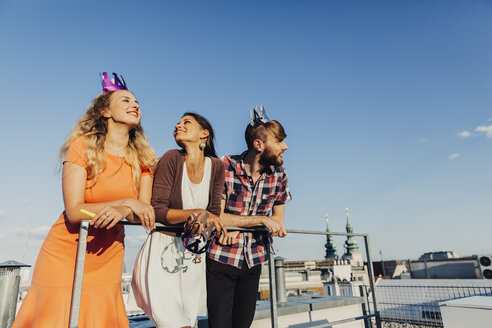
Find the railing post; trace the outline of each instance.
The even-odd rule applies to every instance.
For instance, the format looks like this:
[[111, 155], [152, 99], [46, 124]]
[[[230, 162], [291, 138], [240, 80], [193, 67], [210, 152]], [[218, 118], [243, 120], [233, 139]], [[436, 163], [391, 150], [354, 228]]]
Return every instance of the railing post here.
[[[359, 287], [359, 291], [361, 298], [362, 296], [364, 300], [362, 304], [362, 312], [363, 316], [369, 315], [368, 314], [368, 312], [370, 312], [368, 303], [368, 299], [366, 287], [365, 285], [360, 285]], [[370, 318], [365, 318], [364, 321], [364, 327], [367, 328], [372, 328], [372, 323]]]
[[376, 326], [377, 328], [381, 328], [381, 321], [380, 314], [378, 311], [377, 306], [376, 293], [375, 286], [372, 260], [368, 235], [364, 235], [364, 239], [367, 259], [368, 264], [368, 268], [369, 280], [371, 288], [372, 293], [373, 305], [374, 313], [376, 317]]
[[268, 254], [269, 278], [270, 298], [271, 323], [272, 328], [278, 328], [277, 315], [277, 299], [276, 288], [275, 273], [275, 269], [274, 256], [272, 250], [273, 250], [273, 246], [270, 241], [272, 239], [268, 238], [267, 244]]
[[22, 267], [30, 267], [30, 265], [23, 264], [14, 260], [10, 260], [2, 263], [0, 263], [0, 328], [10, 328], [13, 324], [15, 318], [17, 305], [19, 296], [19, 287], [21, 278], [20, 273]]
[[85, 258], [87, 243], [87, 239], [88, 231], [90, 220], [82, 220], [80, 226], [78, 243], [76, 259], [73, 285], [70, 316], [69, 325], [70, 328], [75, 328], [78, 326], [79, 314], [81, 298], [82, 286], [84, 270]]
[[280, 257], [276, 257], [278, 258], [275, 258], [275, 273], [277, 296], [278, 304], [283, 305], [287, 304], [286, 287], [285, 275], [284, 266], [284, 258]]

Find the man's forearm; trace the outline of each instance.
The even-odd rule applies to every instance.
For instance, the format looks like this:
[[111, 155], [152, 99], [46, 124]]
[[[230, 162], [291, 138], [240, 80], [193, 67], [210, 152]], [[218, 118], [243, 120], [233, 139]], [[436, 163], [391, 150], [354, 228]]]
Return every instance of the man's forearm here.
[[224, 224], [228, 227], [241, 227], [246, 228], [264, 225], [265, 216], [248, 216], [238, 215], [227, 213], [222, 213], [220, 218]]
[[282, 225], [284, 224], [284, 216], [282, 215], [277, 215], [273, 214], [275, 215], [268, 216], [268, 218], [273, 220], [279, 224]]

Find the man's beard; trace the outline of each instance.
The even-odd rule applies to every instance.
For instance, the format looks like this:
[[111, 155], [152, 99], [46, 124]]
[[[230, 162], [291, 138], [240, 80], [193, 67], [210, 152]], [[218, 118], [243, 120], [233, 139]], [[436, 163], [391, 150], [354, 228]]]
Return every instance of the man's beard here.
[[276, 155], [272, 152], [270, 148], [266, 148], [264, 152], [260, 155], [259, 163], [264, 166], [269, 166], [274, 165], [279, 166], [283, 165], [283, 161], [281, 157], [282, 153], [280, 153]]

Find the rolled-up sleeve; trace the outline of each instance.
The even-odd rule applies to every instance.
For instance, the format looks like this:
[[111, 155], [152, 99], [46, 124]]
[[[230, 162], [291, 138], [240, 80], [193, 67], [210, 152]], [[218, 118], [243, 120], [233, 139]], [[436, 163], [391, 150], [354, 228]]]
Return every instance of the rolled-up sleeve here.
[[169, 208], [171, 192], [176, 171], [176, 162], [175, 157], [172, 151], [168, 151], [162, 156], [157, 165], [154, 176], [151, 203], [154, 209], [156, 217], [156, 221], [166, 223]]
[[282, 205], [290, 201], [292, 198], [288, 185], [288, 180], [286, 171], [284, 170], [282, 179], [281, 180], [279, 188], [274, 204], [274, 206], [281, 205]]
[[219, 216], [221, 211], [221, 204], [222, 196], [224, 188], [225, 174], [225, 170], [224, 163], [219, 159], [213, 159], [215, 164], [214, 175], [214, 181], [212, 181], [213, 185], [211, 203], [208, 207], [209, 211], [215, 215]]

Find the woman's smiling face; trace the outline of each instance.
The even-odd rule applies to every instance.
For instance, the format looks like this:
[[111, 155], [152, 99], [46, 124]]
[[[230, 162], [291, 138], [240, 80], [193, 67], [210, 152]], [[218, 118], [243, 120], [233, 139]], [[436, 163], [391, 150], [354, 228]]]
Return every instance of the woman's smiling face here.
[[111, 95], [110, 106], [102, 113], [104, 117], [111, 118], [115, 123], [126, 124], [134, 127], [139, 124], [141, 117], [141, 113], [139, 104], [134, 95], [130, 91], [124, 90], [118, 90]]
[[176, 125], [174, 130], [173, 135], [177, 144], [181, 145], [180, 143], [184, 141], [191, 142], [195, 142], [199, 143], [202, 137], [206, 137], [205, 130], [201, 127], [193, 116], [186, 115], [182, 117]]

